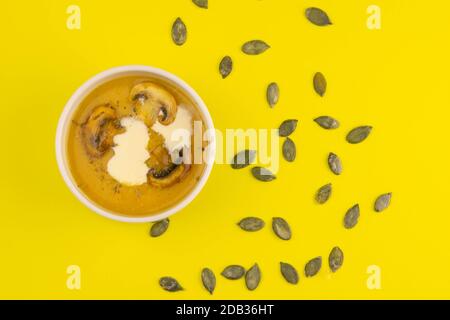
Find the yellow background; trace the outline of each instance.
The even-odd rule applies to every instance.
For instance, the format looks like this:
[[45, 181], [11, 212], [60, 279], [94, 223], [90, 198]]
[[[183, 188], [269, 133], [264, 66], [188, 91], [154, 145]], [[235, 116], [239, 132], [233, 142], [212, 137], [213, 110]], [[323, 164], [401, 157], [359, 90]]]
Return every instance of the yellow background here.
[[[188, 0], [77, 1], [2, 1], [0, 25], [2, 46], [0, 53], [1, 114], [0, 203], [0, 298], [99, 298], [178, 299], [211, 298], [201, 285], [200, 270], [207, 265], [216, 272], [218, 284], [213, 298], [257, 299], [262, 298], [450, 298], [448, 121], [449, 117], [449, 4], [445, 1], [356, 0], [350, 1], [210, 0], [209, 10], [198, 9]], [[155, 239], [148, 236], [149, 224], [128, 224], [111, 221], [91, 212], [75, 199], [61, 179], [55, 162], [54, 141], [58, 117], [70, 95], [88, 78], [110, 67], [127, 64], [140, 64], [156, 66], [177, 74], [196, 89], [208, 106], [217, 128], [273, 128], [286, 118], [299, 118], [299, 127], [292, 137], [299, 149], [295, 163], [282, 162], [277, 181], [264, 184], [253, 179], [248, 170], [234, 171], [227, 165], [216, 165], [204, 190], [186, 209], [171, 218], [170, 228], [164, 236]], [[237, 263], [248, 267], [258, 261], [263, 274], [260, 286], [253, 292], [247, 291], [243, 281], [229, 281], [218, 275], [224, 266]], [[315, 5], [329, 12], [334, 25], [324, 28], [314, 27], [303, 17], [304, 8]], [[293, 230], [293, 240], [285, 242], [275, 237], [270, 228], [272, 216], [286, 217]], [[363, 144], [351, 145], [345, 142], [345, 135], [352, 127], [368, 123], [374, 127], [371, 135]], [[234, 223], [250, 214], [266, 219], [267, 227], [258, 233], [244, 233]], [[171, 24], [180, 15], [188, 27], [188, 40], [183, 47], [174, 46], [170, 37]], [[273, 47], [261, 56], [246, 56], [239, 51], [243, 42], [257, 38], [265, 40]], [[338, 244], [346, 254], [343, 268], [333, 275], [325, 262], [329, 251]], [[279, 273], [279, 261], [291, 262], [302, 273], [297, 287], [286, 283]], [[356, 202], [361, 205], [360, 223], [352, 231], [342, 228], [343, 213]], [[369, 30], [366, 26], [367, 6], [378, 4], [382, 11], [382, 30]], [[176, 277], [187, 290], [173, 294], [159, 289], [158, 278], [164, 275]], [[305, 262], [320, 254], [324, 259], [324, 267], [316, 277], [306, 279], [302, 272]], [[273, 110], [265, 102], [265, 86], [273, 81], [279, 82], [281, 93], [280, 102]], [[334, 192], [328, 204], [319, 207], [313, 200], [316, 189], [327, 182], [333, 182]], [[325, 97], [320, 99], [312, 90], [312, 76], [318, 70], [326, 75], [329, 87]], [[71, 3], [81, 7], [81, 30], [68, 30], [66, 9]], [[329, 150], [340, 154], [345, 169], [341, 176], [332, 175], [325, 164]], [[81, 290], [68, 290], [66, 267], [73, 264], [81, 267]], [[311, 119], [321, 115], [332, 115], [341, 121], [341, 127], [335, 131], [322, 130]], [[376, 196], [387, 191], [393, 192], [392, 206], [378, 215], [371, 209]], [[369, 265], [378, 265], [381, 271], [381, 290], [369, 290], [366, 284]], [[231, 55], [235, 70], [223, 81], [216, 70], [223, 55]]]

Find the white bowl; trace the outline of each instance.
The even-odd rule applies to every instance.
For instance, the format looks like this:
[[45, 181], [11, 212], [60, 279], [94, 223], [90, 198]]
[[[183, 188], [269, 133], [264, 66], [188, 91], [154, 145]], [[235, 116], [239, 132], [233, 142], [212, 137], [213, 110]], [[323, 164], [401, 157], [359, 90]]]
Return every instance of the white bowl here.
[[166, 71], [154, 67], [138, 65], [131, 65], [112, 68], [98, 74], [87, 81], [80, 87], [75, 92], [68, 101], [60, 117], [56, 134], [56, 156], [59, 169], [64, 180], [72, 193], [86, 206], [95, 212], [103, 216], [114, 220], [126, 222], [154, 222], [168, 217], [186, 207], [199, 193], [204, 186], [210, 174], [213, 165], [213, 161], [207, 161], [205, 167], [204, 171], [199, 181], [191, 191], [184, 199], [174, 206], [150, 216], [138, 217], [134, 217], [128, 216], [115, 212], [103, 208], [88, 198], [77, 186], [69, 169], [67, 158], [67, 150], [66, 146], [68, 130], [73, 113], [85, 97], [97, 87], [102, 84], [118, 77], [137, 75], [150, 76], [162, 78], [180, 89], [192, 99], [201, 112], [207, 130], [211, 131], [211, 135], [208, 146], [210, 159], [214, 159], [215, 153], [215, 139], [213, 122], [206, 106], [197, 93], [185, 82], [176, 76]]

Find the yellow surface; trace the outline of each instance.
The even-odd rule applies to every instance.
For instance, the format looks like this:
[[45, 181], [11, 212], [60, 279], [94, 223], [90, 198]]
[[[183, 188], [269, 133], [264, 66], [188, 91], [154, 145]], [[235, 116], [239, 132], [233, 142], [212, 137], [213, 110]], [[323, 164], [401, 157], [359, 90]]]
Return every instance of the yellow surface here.
[[[450, 4], [444, 1], [383, 0], [367, 1], [211, 0], [207, 11], [195, 7], [190, 0], [152, 1], [78, 1], [2, 2], [0, 25], [2, 42], [0, 79], [2, 96], [0, 206], [0, 298], [181, 298], [211, 298], [200, 283], [200, 269], [207, 265], [219, 276], [214, 298], [450, 298], [450, 272], [448, 179], [449, 56]], [[89, 211], [71, 194], [59, 175], [54, 154], [54, 139], [58, 117], [67, 99], [89, 77], [110, 67], [127, 64], [142, 64], [160, 67], [179, 75], [195, 88], [209, 107], [217, 128], [272, 128], [286, 118], [298, 118], [301, 123], [292, 137], [298, 146], [298, 159], [294, 164], [282, 161], [277, 181], [265, 185], [254, 180], [247, 170], [233, 172], [228, 165], [216, 165], [205, 188], [191, 205], [171, 219], [170, 229], [162, 238], [154, 239], [148, 236], [149, 224], [128, 224], [111, 221]], [[318, 255], [325, 257], [334, 245], [340, 245], [345, 253], [344, 268], [332, 275], [326, 265], [315, 278], [302, 278], [297, 286], [287, 284], [279, 273], [279, 261], [288, 261], [301, 270], [306, 261]], [[243, 281], [231, 282], [218, 275], [225, 265], [236, 263], [248, 267], [258, 261], [263, 273], [262, 283], [255, 292], [246, 291]], [[325, 28], [314, 27], [304, 19], [303, 10], [310, 5], [317, 5], [327, 10], [335, 25]], [[269, 225], [272, 216], [284, 216], [292, 226], [294, 239], [285, 243], [274, 236]], [[244, 233], [234, 225], [241, 217], [254, 214], [265, 219], [269, 226], [258, 233]], [[358, 146], [345, 143], [345, 135], [353, 126], [370, 123], [374, 129], [368, 140]], [[170, 39], [170, 27], [178, 15], [186, 22], [189, 34], [186, 45], [177, 48]], [[240, 52], [241, 43], [254, 38], [264, 39], [273, 47], [261, 56], [246, 56]], [[362, 211], [359, 224], [352, 230], [345, 230], [341, 224], [345, 210], [358, 201]], [[370, 30], [366, 27], [367, 7], [375, 2], [382, 10], [382, 30]], [[158, 277], [172, 274], [187, 290], [174, 294], [163, 292], [158, 285]], [[334, 193], [330, 202], [323, 206], [316, 205], [312, 199], [316, 189], [327, 182], [333, 182]], [[329, 90], [323, 99], [312, 91], [311, 79], [315, 71], [322, 71], [328, 79]], [[340, 176], [331, 175], [325, 163], [328, 151], [334, 151], [342, 157], [345, 172]], [[326, 113], [341, 120], [341, 128], [335, 131], [323, 131], [311, 120]], [[378, 215], [371, 210], [375, 196], [386, 191], [393, 191], [392, 206]], [[272, 81], [278, 82], [281, 89], [280, 103], [270, 110], [265, 101], [265, 87]], [[81, 7], [81, 30], [68, 30], [66, 9], [72, 3]], [[81, 290], [69, 290], [66, 286], [68, 265], [78, 265], [81, 269]], [[227, 54], [233, 57], [235, 69], [227, 79], [222, 80], [217, 70], [220, 59]], [[381, 290], [369, 290], [367, 268], [375, 264], [381, 269]]]

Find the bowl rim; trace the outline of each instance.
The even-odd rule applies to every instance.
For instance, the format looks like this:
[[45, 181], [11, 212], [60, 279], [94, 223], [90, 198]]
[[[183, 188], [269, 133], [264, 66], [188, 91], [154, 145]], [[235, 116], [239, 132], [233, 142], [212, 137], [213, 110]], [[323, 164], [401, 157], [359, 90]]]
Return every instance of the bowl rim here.
[[68, 125], [71, 119], [72, 114], [84, 98], [97, 87], [102, 84], [121, 75], [136, 73], [146, 73], [163, 78], [174, 83], [188, 95], [195, 103], [200, 110], [207, 129], [211, 132], [208, 147], [208, 152], [210, 157], [215, 158], [216, 144], [215, 130], [211, 116], [205, 104], [197, 92], [184, 81], [177, 76], [169, 72], [159, 68], [143, 65], [127, 65], [110, 68], [97, 74], [87, 80], [74, 92], [65, 105], [63, 110], [59, 118], [56, 133], [55, 144], [56, 158], [58, 167], [64, 181], [70, 190], [80, 202], [93, 211], [100, 215], [117, 221], [135, 223], [155, 222], [166, 218], [178, 212], [187, 206], [200, 193], [207, 181], [214, 165], [214, 161], [207, 161], [203, 173], [195, 187], [177, 204], [158, 213], [147, 216], [134, 217], [119, 214], [107, 209], [103, 208], [88, 198], [78, 187], [73, 179], [68, 166], [66, 152], [66, 142]]

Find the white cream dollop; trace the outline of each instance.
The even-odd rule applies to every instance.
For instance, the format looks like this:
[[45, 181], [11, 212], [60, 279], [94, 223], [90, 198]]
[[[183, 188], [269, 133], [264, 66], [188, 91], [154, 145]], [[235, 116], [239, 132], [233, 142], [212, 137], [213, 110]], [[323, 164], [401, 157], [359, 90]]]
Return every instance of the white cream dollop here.
[[113, 148], [114, 154], [107, 164], [107, 172], [116, 180], [122, 184], [131, 186], [146, 183], [148, 168], [145, 162], [149, 157], [147, 146], [149, 140], [149, 136], [147, 127], [142, 121], [132, 117], [127, 117], [122, 119], [121, 120], [121, 125], [127, 130], [123, 133], [115, 136], [114, 139], [115, 146]]
[[178, 106], [177, 113], [174, 122], [168, 125], [163, 125], [157, 121], [152, 127], [152, 129], [163, 136], [165, 141], [164, 144], [165, 148], [171, 153], [174, 151], [182, 149], [183, 147], [190, 148], [192, 132], [193, 132], [192, 115], [188, 109], [182, 106]]

